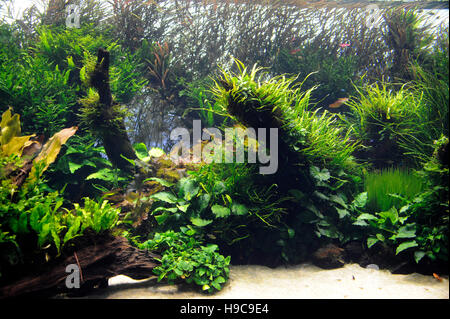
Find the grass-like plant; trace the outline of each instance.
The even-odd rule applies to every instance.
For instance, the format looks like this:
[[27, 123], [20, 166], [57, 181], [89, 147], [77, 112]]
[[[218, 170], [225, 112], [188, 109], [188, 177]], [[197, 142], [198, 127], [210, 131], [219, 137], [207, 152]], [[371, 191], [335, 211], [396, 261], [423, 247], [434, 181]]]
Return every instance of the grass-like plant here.
[[353, 125], [353, 130], [357, 138], [363, 141], [363, 144], [369, 148], [368, 157], [380, 166], [385, 167], [389, 164], [407, 159], [411, 162], [427, 159], [432, 153], [432, 145], [433, 137], [429, 129], [430, 121], [428, 112], [421, 96], [403, 86], [400, 90], [395, 92], [387, 83], [375, 83], [361, 88], [357, 88], [358, 96], [347, 103], [351, 109], [353, 120], [349, 120]]
[[372, 212], [381, 212], [389, 210], [390, 208], [394, 206], [398, 209], [403, 205], [402, 200], [390, 195], [392, 194], [396, 194], [406, 199], [411, 199], [422, 190], [424, 186], [421, 178], [415, 175], [409, 170], [401, 168], [395, 168], [392, 167], [381, 170], [380, 172], [371, 172], [366, 175], [364, 181], [364, 186], [368, 196], [367, 208]]

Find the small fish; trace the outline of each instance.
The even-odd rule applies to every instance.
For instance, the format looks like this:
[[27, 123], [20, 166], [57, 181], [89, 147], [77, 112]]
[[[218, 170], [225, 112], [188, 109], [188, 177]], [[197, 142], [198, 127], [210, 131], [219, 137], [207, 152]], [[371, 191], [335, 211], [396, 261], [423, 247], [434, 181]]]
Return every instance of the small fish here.
[[296, 52], [300, 52], [302, 50], [300, 49], [294, 49], [290, 51], [290, 55], [291, 53], [292, 55], [298, 53]]
[[434, 273], [433, 272], [433, 277], [437, 280], [441, 282], [444, 280], [438, 275], [439, 274]]
[[342, 43], [338, 45], [342, 48], [350, 47], [349, 46], [351, 45], [348, 43]]
[[329, 108], [339, 108], [341, 105], [346, 103], [349, 99], [350, 98], [339, 98], [338, 100], [333, 103], [329, 105]]

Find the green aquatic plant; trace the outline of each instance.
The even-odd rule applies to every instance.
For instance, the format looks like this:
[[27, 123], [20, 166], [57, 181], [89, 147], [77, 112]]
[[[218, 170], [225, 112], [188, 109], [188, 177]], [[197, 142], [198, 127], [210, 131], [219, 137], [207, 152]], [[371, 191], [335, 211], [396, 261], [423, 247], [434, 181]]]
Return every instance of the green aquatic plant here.
[[350, 131], [346, 131], [335, 116], [325, 111], [320, 115], [317, 110], [313, 111], [309, 110], [310, 104], [310, 97], [312, 90], [302, 91], [301, 85], [295, 82], [296, 78], [283, 76], [270, 77], [266, 74], [259, 71], [263, 70], [255, 65], [250, 71], [241, 62], [236, 60], [239, 73], [234, 73], [223, 70], [217, 80], [213, 91], [217, 100], [233, 119], [247, 127], [258, 128], [279, 128], [279, 150], [295, 153], [297, 157], [302, 155], [309, 164], [326, 165], [330, 167], [352, 167], [352, 154], [357, 147], [357, 142], [350, 140]]
[[415, 63], [411, 66], [414, 76], [413, 87], [417, 95], [423, 95], [423, 101], [426, 107], [430, 121], [429, 130], [434, 139], [438, 139], [442, 133], [448, 137], [449, 131], [448, 121], [449, 119], [449, 38], [449, 29], [442, 26], [438, 30], [438, 34], [431, 53], [430, 58], [431, 62], [427, 63]]
[[384, 167], [394, 164], [400, 164], [403, 160], [410, 164], [426, 159], [432, 152], [432, 144], [433, 138], [429, 128], [430, 122], [428, 110], [422, 99], [422, 95], [418, 95], [410, 89], [403, 87], [396, 92], [386, 83], [375, 83], [361, 87], [357, 87], [358, 96], [351, 99], [347, 104], [351, 110], [345, 121], [352, 125], [353, 133], [357, 139], [361, 140], [365, 148], [365, 157], [378, 167]]
[[229, 273], [230, 256], [226, 257], [218, 253], [218, 246], [213, 244], [205, 244], [199, 239], [196, 231], [190, 227], [182, 227], [178, 233], [171, 230], [161, 233], [155, 233], [152, 239], [148, 240], [143, 243], [136, 243], [140, 249], [147, 249], [153, 252], [156, 251], [162, 254], [160, 261], [161, 265], [155, 267], [153, 271], [158, 277], [158, 282], [164, 279], [171, 283], [178, 281], [184, 281], [189, 284], [194, 284], [202, 287], [201, 289], [210, 293], [221, 289], [228, 279]]
[[74, 238], [83, 235], [87, 227], [97, 234], [114, 228], [118, 221], [118, 209], [113, 208], [105, 201], [99, 203], [86, 198], [83, 209], [76, 203], [74, 212], [63, 209], [64, 199], [58, 191], [47, 193], [44, 186], [43, 174], [55, 160], [61, 148], [76, 131], [76, 127], [64, 129], [54, 135], [43, 146], [39, 141], [31, 139], [35, 136], [21, 136], [21, 126], [19, 115], [8, 110], [2, 116], [0, 127], [0, 242], [1, 249], [0, 260], [0, 272], [8, 272], [14, 267], [24, 265], [32, 260], [39, 264], [60, 256], [64, 247]]
[[391, 167], [389, 168], [383, 169], [379, 172], [369, 172], [364, 178], [364, 188], [368, 195], [368, 199], [367, 208], [372, 212], [377, 212], [386, 211], [393, 207], [399, 209], [403, 202], [403, 201], [390, 195], [399, 195], [403, 198], [410, 200], [424, 189], [424, 185], [422, 179], [414, 174], [411, 170], [396, 167], [396, 168]]
[[[369, 248], [378, 243], [382, 242], [395, 250], [396, 254], [400, 254], [407, 259], [413, 259], [418, 263], [425, 257], [433, 262], [448, 262], [448, 236], [449, 206], [448, 163], [442, 162], [439, 152], [443, 145], [448, 145], [448, 138], [443, 137], [433, 145], [435, 149], [432, 158], [421, 166], [414, 176], [405, 171], [403, 177], [395, 183], [399, 189], [402, 188], [403, 192], [399, 190], [394, 197], [396, 201], [390, 203], [386, 200], [387, 209], [381, 210], [361, 212], [356, 218], [354, 224], [364, 228], [367, 239], [367, 244]], [[394, 173], [400, 179], [401, 171]], [[384, 185], [377, 185], [380, 189], [388, 187]], [[379, 196], [386, 198], [386, 193]], [[383, 183], [389, 184], [389, 180]], [[384, 191], [393, 191], [389, 189]]]
[[431, 26], [425, 23], [424, 16], [414, 9], [395, 8], [390, 10], [385, 11], [384, 16], [386, 27], [383, 36], [388, 46], [393, 52], [392, 64], [390, 70], [390, 74], [393, 80], [409, 81], [412, 80], [411, 63], [415, 60], [423, 62], [427, 58], [426, 49], [432, 42], [434, 36], [426, 31]]

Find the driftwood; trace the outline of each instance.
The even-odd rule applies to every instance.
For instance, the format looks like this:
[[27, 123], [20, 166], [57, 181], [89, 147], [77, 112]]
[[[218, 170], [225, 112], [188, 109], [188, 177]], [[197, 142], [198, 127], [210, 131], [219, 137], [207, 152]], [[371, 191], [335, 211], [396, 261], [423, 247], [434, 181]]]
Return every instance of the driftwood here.
[[14, 297], [41, 293], [46, 294], [54, 294], [58, 292], [76, 292], [77, 288], [66, 288], [66, 280], [70, 273], [66, 272], [66, 267], [71, 264], [78, 265], [80, 270], [81, 284], [80, 288], [87, 287], [91, 287], [95, 284], [101, 282], [106, 283], [108, 278], [121, 274], [128, 276], [134, 279], [141, 279], [151, 277], [153, 268], [159, 263], [154, 259], [160, 257], [145, 250], [140, 250], [130, 245], [127, 239], [120, 237], [109, 237], [102, 241], [83, 248], [54, 265], [47, 271], [38, 275], [25, 277], [11, 284], [0, 288], [0, 298]]
[[116, 105], [111, 93], [109, 69], [110, 63], [110, 53], [102, 48], [98, 48], [97, 62], [94, 70], [91, 75], [90, 82], [91, 86], [95, 88], [99, 95], [99, 113], [101, 113], [103, 125], [107, 125], [108, 129], [104, 129], [101, 137], [107, 156], [112, 163], [119, 168], [126, 171], [132, 172], [133, 170], [129, 162], [122, 157], [133, 160], [138, 159], [130, 141], [123, 120], [119, 122], [119, 128], [117, 125], [117, 114], [114, 114], [113, 106]]

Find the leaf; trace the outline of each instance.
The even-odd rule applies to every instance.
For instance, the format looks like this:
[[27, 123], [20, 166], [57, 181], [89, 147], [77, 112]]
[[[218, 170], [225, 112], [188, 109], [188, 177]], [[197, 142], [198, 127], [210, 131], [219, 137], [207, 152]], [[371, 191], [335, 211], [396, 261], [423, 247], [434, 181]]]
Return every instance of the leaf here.
[[12, 117], [11, 113], [11, 109], [6, 110], [2, 115], [2, 119], [0, 125], [0, 143], [1, 145], [5, 145], [9, 143], [13, 137], [20, 136], [21, 132], [20, 122], [20, 118], [19, 114], [14, 114]]
[[240, 216], [248, 214], [248, 210], [246, 206], [242, 204], [235, 203], [231, 205], [231, 210], [234, 215], [236, 215]]
[[13, 136], [9, 141], [7, 144], [2, 144], [2, 150], [4, 155], [9, 156], [14, 154], [20, 157], [22, 154], [23, 149], [28, 145], [30, 145], [33, 143], [28, 143], [30, 138], [36, 135], [33, 135], [35, 134], [31, 135], [18, 137], [19, 136]]
[[67, 231], [63, 239], [63, 245], [69, 241], [70, 240], [76, 237], [78, 231], [79, 231], [81, 223], [81, 217], [79, 216], [77, 216], [72, 224]]
[[230, 209], [226, 207], [219, 205], [216, 204], [211, 207], [211, 210], [216, 217], [221, 218], [225, 217], [230, 215]]
[[186, 213], [187, 210], [190, 205], [190, 203], [186, 203], [188, 204], [181, 205], [177, 205], [177, 208], [184, 213]]
[[30, 226], [35, 232], [39, 232], [40, 228], [40, 222], [39, 224], [40, 214], [40, 206], [35, 206], [32, 210], [30, 216]]
[[100, 170], [87, 176], [86, 179], [87, 180], [96, 179], [106, 181], [113, 181], [115, 178], [114, 172], [110, 169], [108, 168], [104, 168]]
[[371, 214], [367, 213], [363, 213], [357, 217], [357, 220], [374, 220], [378, 219], [377, 217]]
[[42, 225], [42, 228], [38, 235], [38, 245], [41, 247], [46, 243], [47, 237], [50, 232], [50, 224], [48, 223], [46, 223]]
[[352, 225], [361, 226], [368, 226], [369, 224], [363, 220], [357, 220], [351, 224], [354, 224]]
[[69, 68], [75, 68], [75, 64], [73, 60], [73, 57], [72, 56], [68, 56], [67, 59], [67, 61]]
[[207, 220], [197, 217], [191, 217], [190, 220], [193, 225], [199, 227], [203, 227], [208, 225], [213, 222], [211, 221], [213, 220]]
[[60, 251], [61, 247], [60, 240], [58, 233], [55, 228], [57, 226], [55, 226], [51, 228], [51, 234], [55, 245], [57, 249], [57, 256], [61, 255], [60, 254]]
[[163, 211], [172, 213], [176, 213], [178, 210], [178, 208], [176, 207], [158, 207], [154, 210], [153, 210], [152, 214], [157, 213], [155, 212]]
[[[54, 134], [50, 140], [45, 143], [41, 151], [38, 156], [34, 159], [33, 163], [45, 162], [44, 166], [40, 172], [41, 174], [47, 169], [50, 164], [54, 162], [61, 148], [66, 142], [69, 138], [75, 134], [78, 128], [75, 126], [73, 127], [64, 129]], [[36, 178], [35, 170], [37, 169], [33, 166], [30, 174], [29, 180], [32, 181]]]
[[361, 208], [365, 206], [367, 202], [368, 197], [368, 193], [367, 192], [363, 192], [359, 194], [358, 194], [353, 201], [352, 204], [355, 207]]
[[367, 247], [370, 248], [379, 241], [379, 239], [374, 237], [370, 237], [368, 238], [367, 239]]
[[160, 157], [164, 155], [165, 153], [162, 149], [155, 147], [151, 148], [148, 152], [148, 155], [151, 157]]
[[420, 251], [415, 251], [414, 254], [414, 258], [416, 262], [416, 263], [420, 263], [419, 262], [426, 254], [426, 252], [422, 251], [418, 250]]
[[304, 193], [297, 189], [291, 189], [287, 192], [289, 193], [298, 201], [300, 201], [304, 199], [306, 195]]
[[159, 225], [164, 224], [164, 223], [167, 219], [169, 216], [169, 214], [165, 213], [163, 213], [163, 214], [155, 216], [155, 219]]
[[344, 218], [345, 216], [350, 215], [349, 211], [345, 209], [341, 209], [336, 207], [335, 208], [338, 214], [340, 219]]
[[160, 192], [150, 196], [151, 199], [155, 199], [169, 203], [173, 204], [177, 202], [177, 197], [171, 193], [167, 192]]
[[396, 208], [395, 207], [391, 207], [388, 211], [380, 212], [379, 215], [382, 218], [386, 220], [390, 220], [393, 226], [394, 225], [397, 223], [398, 219], [398, 212]]
[[310, 171], [311, 176], [313, 176], [316, 180], [321, 181], [327, 181], [329, 178], [330, 180], [330, 174], [328, 170], [329, 169], [323, 168], [321, 171], [318, 167], [314, 166], [311, 166]]
[[347, 205], [342, 197], [337, 195], [331, 195], [330, 197], [330, 201], [334, 202], [340, 205], [345, 208], [347, 208]]
[[72, 174], [76, 172], [79, 169], [84, 166], [90, 166], [96, 168], [96, 164], [88, 160], [84, 160], [81, 164], [70, 161], [68, 163], [69, 169]]
[[179, 188], [181, 192], [181, 194], [187, 202], [188, 201], [189, 201], [199, 193], [200, 188], [195, 180], [187, 178], [181, 178], [179, 182]]
[[146, 145], [143, 143], [137, 143], [133, 145], [133, 147], [136, 153], [136, 156], [141, 160], [148, 156], [148, 151]]
[[418, 246], [417, 242], [414, 240], [412, 241], [404, 242], [399, 245], [396, 250], [396, 254], [398, 254], [404, 250], [406, 250], [406, 249]]
[[180, 268], [184, 271], [192, 271], [193, 269], [193, 268], [192, 264], [191, 264], [184, 260], [182, 260], [178, 262], [178, 264], [179, 268]]
[[397, 235], [396, 233], [396, 238], [414, 238], [416, 235], [416, 229], [415, 224], [407, 224], [399, 229]]
[[18, 222], [18, 226], [17, 233], [27, 233], [28, 231], [27, 224], [28, 226], [28, 215], [26, 212], [22, 212], [20, 215]]
[[324, 218], [323, 214], [313, 205], [311, 204], [306, 207], [310, 212], [314, 213], [317, 217], [322, 219], [323, 218]]
[[220, 282], [221, 283], [225, 282], [225, 279], [222, 277], [220, 276], [218, 277], [211, 282], [211, 284], [215, 289], [220, 290], [221, 290]]
[[148, 178], [143, 181], [143, 182], [150, 181], [155, 181], [162, 185], [162, 186], [169, 187], [173, 186], [175, 184], [173, 183], [160, 178], [154, 177], [150, 177], [152, 178]]
[[207, 207], [208, 207], [211, 196], [208, 194], [203, 194], [198, 197], [198, 205], [199, 213], [201, 213]]

